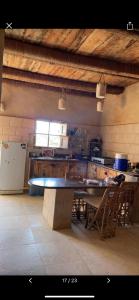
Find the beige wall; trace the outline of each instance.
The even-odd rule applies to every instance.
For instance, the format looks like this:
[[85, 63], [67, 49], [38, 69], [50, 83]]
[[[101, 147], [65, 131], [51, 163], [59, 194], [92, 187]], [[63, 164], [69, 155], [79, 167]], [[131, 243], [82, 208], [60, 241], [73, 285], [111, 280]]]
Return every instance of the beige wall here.
[[0, 140], [11, 141], [22, 142], [27, 143], [30, 145], [32, 145], [32, 137], [35, 130], [35, 121], [31, 119], [19, 118], [3, 116], [0, 116]]
[[124, 93], [120, 95], [107, 95], [107, 99], [105, 101], [103, 113], [96, 113], [96, 99], [89, 97], [70, 94], [67, 94], [67, 111], [59, 111], [57, 108], [58, 100], [60, 93], [50, 90], [27, 86], [23, 84], [5, 81], [2, 86], [2, 100], [5, 101], [6, 109], [4, 113], [0, 113], [0, 139], [17, 140], [25, 141], [30, 145], [32, 145], [32, 141], [31, 137], [35, 130], [35, 119], [44, 119], [61, 121], [65, 121], [69, 123], [70, 127], [78, 126], [78, 127], [87, 129], [88, 140], [95, 137], [97, 135], [101, 134], [103, 141], [103, 154], [109, 156], [114, 156], [116, 152], [123, 152], [128, 154], [129, 159], [133, 162], [139, 161], [139, 82], [126, 88]]
[[[63, 111], [58, 110], [58, 100], [60, 96], [60, 93], [48, 89], [32, 87], [28, 85], [23, 83], [19, 83], [11, 81], [3, 80], [2, 87], [2, 99], [5, 103], [6, 108], [4, 112], [0, 112], [0, 140], [19, 141], [28, 143], [29, 149], [32, 150], [33, 142], [33, 135], [35, 131], [35, 120], [37, 119], [61, 121], [64, 121], [68, 123], [69, 127], [77, 127], [85, 129], [87, 133], [86, 145], [85, 150], [87, 150], [87, 144], [88, 140], [95, 137], [99, 134], [100, 130], [99, 124], [100, 122], [100, 113], [96, 113], [96, 99], [89, 97], [80, 95], [66, 94], [67, 104], [67, 110]], [[59, 150], [62, 152], [68, 152], [65, 150]]]
[[87, 130], [88, 140], [101, 134], [103, 141], [103, 154], [107, 156], [113, 156], [118, 152], [127, 153], [129, 159], [133, 162], [139, 161], [139, 82], [126, 88], [124, 93], [120, 95], [107, 95], [107, 99], [105, 101], [103, 113], [96, 113], [96, 100], [90, 97], [75, 95], [71, 94], [67, 94], [67, 111], [59, 111], [57, 108], [58, 100], [60, 93], [50, 90], [27, 86], [23, 84], [5, 81], [2, 85], [2, 99], [5, 103], [6, 109], [4, 113], [0, 113], [0, 140], [18, 141], [25, 142], [32, 148], [33, 134], [35, 130], [35, 119], [44, 119], [61, 121], [65, 121], [72, 127], [84, 128]]
[[26, 142], [31, 146], [33, 140], [32, 138], [35, 131], [35, 120], [38, 119], [49, 120], [64, 121], [68, 123], [70, 127], [77, 127], [81, 128], [86, 129], [88, 139], [92, 138], [99, 134], [100, 127], [99, 126], [101, 114], [96, 112], [96, 100], [90, 97], [68, 94], [66, 95], [67, 107], [66, 111], [61, 111], [57, 109], [58, 104], [58, 100], [60, 96], [60, 93], [45, 89], [33, 87], [20, 83], [16, 83], [12, 81], [7, 81], [3, 80], [2, 89], [2, 99], [5, 103], [6, 108], [4, 112], [0, 112], [0, 139], [12, 141], [21, 141]]
[[24, 84], [7, 81], [3, 81], [2, 88], [2, 100], [5, 102], [6, 108], [5, 112], [0, 115], [12, 116], [36, 119], [41, 118], [39, 119], [44, 119], [65, 121], [69, 123], [74, 123], [82, 125], [98, 125], [100, 120], [100, 114], [96, 112], [96, 99], [89, 97], [80, 95], [66, 94], [67, 102], [67, 111], [61, 111], [57, 109], [58, 104], [58, 100], [60, 96], [60, 93], [45, 89], [42, 88], [30, 87]]
[[124, 93], [118, 96], [108, 95], [104, 105], [104, 110], [101, 117], [101, 134], [103, 141], [103, 154], [109, 156], [113, 156], [117, 153], [127, 153], [129, 158], [131, 162], [135, 162], [139, 161], [139, 83], [130, 86], [126, 88]]

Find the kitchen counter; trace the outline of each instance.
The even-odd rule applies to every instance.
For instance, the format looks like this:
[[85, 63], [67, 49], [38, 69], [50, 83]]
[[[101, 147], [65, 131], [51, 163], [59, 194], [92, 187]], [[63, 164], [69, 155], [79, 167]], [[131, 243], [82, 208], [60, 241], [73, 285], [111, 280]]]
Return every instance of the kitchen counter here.
[[88, 161], [77, 159], [71, 158], [65, 159], [67, 158], [49, 157], [34, 157], [30, 158], [30, 169], [29, 178], [36, 177], [55, 177], [64, 178], [67, 173], [71, 176], [80, 176], [84, 178], [86, 177], [87, 173], [87, 169]]
[[78, 162], [86, 162], [86, 163], [89, 161], [82, 159], [84, 160], [80, 159], [69, 158], [67, 159], [68, 158], [63, 158], [49, 157], [31, 157], [29, 158], [33, 160], [44, 161], [69, 161], [73, 162], [71, 161], [75, 162], [73, 161]]
[[92, 163], [98, 167], [100, 167], [111, 170], [121, 173], [125, 174], [130, 176], [139, 177], [139, 173], [134, 172], [130, 170], [126, 171], [122, 171], [115, 169], [114, 169], [112, 165], [106, 165], [100, 164], [90, 161], [88, 162]]
[[57, 162], [68, 162], [66, 163], [74, 162], [87, 163], [85, 164], [91, 163], [95, 165], [97, 166], [95, 167], [98, 167], [114, 171], [120, 173], [118, 174], [122, 173], [126, 175], [132, 176], [135, 177], [139, 177], [139, 173], [134, 172], [129, 170], [127, 171], [120, 171], [116, 169], [114, 169], [112, 165], [105, 165], [94, 162], [87, 160], [82, 159], [66, 158], [50, 157], [31, 157], [29, 158], [33, 161], [44, 161], [48, 162], [46, 161]]

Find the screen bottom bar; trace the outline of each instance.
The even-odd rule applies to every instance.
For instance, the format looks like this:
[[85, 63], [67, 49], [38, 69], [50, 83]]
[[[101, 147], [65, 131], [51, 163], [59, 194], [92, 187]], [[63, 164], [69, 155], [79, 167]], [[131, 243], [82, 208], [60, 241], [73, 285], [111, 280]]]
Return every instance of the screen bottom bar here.
[[78, 299], [83, 298], [87, 298], [91, 299], [96, 297], [93, 295], [52, 295], [50, 296], [48, 295], [43, 296], [47, 299], [48, 297], [48, 299], [51, 298], [80, 298]]

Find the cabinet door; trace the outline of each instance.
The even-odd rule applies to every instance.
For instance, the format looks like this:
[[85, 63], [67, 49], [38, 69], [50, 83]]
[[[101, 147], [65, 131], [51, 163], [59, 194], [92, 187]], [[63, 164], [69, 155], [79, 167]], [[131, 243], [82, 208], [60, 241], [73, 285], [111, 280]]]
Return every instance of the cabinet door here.
[[104, 179], [108, 176], [109, 177], [115, 177], [116, 175], [116, 171], [114, 170], [103, 167], [98, 167], [99, 169], [99, 173], [97, 177], [100, 179]]
[[84, 178], [87, 176], [87, 163], [77, 162], [69, 162], [69, 176], [81, 177]]
[[41, 177], [41, 162], [36, 160], [34, 161], [33, 162], [33, 172], [32, 176], [35, 177]]
[[117, 172], [114, 170], [109, 170], [108, 175], [108, 176], [112, 177], [116, 177], [117, 176]]
[[59, 162], [55, 162], [51, 163], [52, 171], [52, 177], [59, 178], [64, 178], [65, 176], [66, 171], [67, 167], [67, 162], [62, 162], [63, 161]]
[[97, 178], [100, 179], [104, 179], [105, 177], [105, 169], [103, 167], [99, 166], [97, 166]]
[[34, 167], [33, 168], [33, 177], [52, 177], [52, 167], [50, 163], [51, 162], [43, 161], [37, 161], [37, 160], [33, 162]]
[[87, 177], [91, 179], [96, 178], [97, 174], [97, 166], [96, 165], [92, 163], [88, 163], [87, 176]]
[[43, 163], [42, 161], [42, 177], [53, 177], [53, 168], [50, 162], [47, 161]]

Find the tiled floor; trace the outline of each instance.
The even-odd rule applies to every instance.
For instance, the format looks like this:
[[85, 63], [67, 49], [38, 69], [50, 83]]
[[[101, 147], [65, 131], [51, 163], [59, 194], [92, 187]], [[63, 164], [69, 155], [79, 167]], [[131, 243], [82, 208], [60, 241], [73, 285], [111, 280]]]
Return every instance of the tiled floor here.
[[102, 275], [106, 274], [119, 275], [128, 275], [139, 274], [139, 224], [129, 228], [118, 229], [116, 237], [102, 241], [99, 238], [98, 232], [86, 230], [81, 223], [72, 224], [71, 229], [67, 229], [58, 231], [51, 231], [42, 216], [42, 207], [43, 197], [32, 197], [25, 194], [23, 195], [0, 195], [0, 275], [62, 275], [66, 274], [73, 275]]

